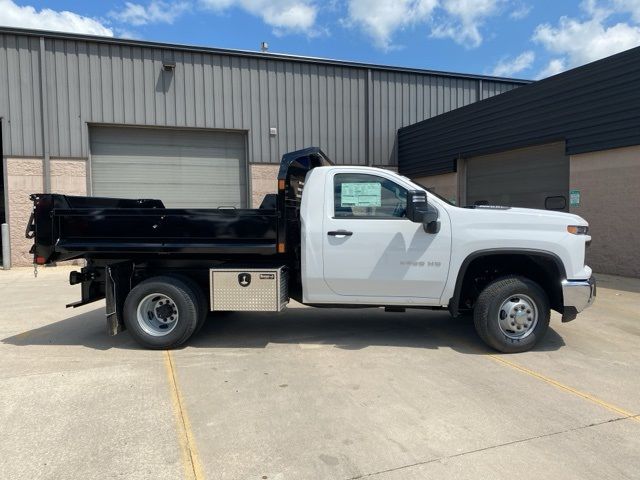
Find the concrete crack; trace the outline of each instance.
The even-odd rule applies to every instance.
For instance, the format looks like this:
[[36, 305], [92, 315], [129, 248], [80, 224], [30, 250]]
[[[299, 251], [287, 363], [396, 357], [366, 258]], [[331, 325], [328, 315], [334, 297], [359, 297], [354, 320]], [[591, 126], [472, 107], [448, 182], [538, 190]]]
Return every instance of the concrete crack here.
[[609, 423], [613, 423], [630, 419], [636, 420], [640, 419], [640, 415], [629, 415], [627, 416], [617, 417], [607, 420], [577, 427], [535, 436], [471, 450], [455, 454], [443, 456], [423, 461], [378, 471], [351, 477], [345, 480], [356, 480], [365, 478], [369, 478], [374, 476], [397, 471], [417, 466], [425, 465], [450, 459], [466, 456], [472, 454], [491, 450], [507, 446], [519, 444], [538, 439], [546, 438], [603, 425]]

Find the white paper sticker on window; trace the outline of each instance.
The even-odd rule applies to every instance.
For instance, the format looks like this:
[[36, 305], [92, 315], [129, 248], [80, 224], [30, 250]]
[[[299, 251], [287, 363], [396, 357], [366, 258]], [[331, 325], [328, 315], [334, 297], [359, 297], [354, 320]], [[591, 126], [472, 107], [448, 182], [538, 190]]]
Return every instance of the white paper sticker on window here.
[[341, 183], [341, 207], [350, 207], [354, 206], [359, 207], [381, 207], [381, 183]]

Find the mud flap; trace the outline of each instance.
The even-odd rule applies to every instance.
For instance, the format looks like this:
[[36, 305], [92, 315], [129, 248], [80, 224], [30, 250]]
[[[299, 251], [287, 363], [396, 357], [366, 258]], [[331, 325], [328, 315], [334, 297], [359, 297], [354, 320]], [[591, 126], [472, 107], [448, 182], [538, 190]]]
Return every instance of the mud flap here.
[[133, 264], [129, 262], [124, 262], [105, 267], [105, 286], [106, 308], [107, 332], [110, 336], [115, 336], [126, 328], [124, 323], [123, 314], [124, 302], [126, 297], [131, 289], [131, 282], [133, 271]]

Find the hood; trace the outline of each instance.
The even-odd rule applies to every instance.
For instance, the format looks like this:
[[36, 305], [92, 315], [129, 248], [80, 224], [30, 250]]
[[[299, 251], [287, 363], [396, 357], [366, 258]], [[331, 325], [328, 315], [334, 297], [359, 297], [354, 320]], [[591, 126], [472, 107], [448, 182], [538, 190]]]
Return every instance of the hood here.
[[574, 225], [588, 225], [588, 222], [581, 217], [571, 213], [548, 210], [514, 207], [492, 206], [476, 206], [468, 208], [464, 208], [458, 209], [466, 212], [465, 217], [487, 221], [492, 223], [497, 222], [525, 223], [529, 222]]

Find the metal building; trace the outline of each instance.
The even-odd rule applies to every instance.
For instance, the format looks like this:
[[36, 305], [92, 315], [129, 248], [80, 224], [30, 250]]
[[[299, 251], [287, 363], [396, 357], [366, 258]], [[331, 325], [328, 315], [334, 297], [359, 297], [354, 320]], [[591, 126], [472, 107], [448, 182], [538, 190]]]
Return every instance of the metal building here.
[[637, 252], [640, 238], [640, 130], [640, 48], [635, 48], [506, 93], [400, 129], [399, 134], [399, 172], [419, 180], [462, 204], [480, 204], [485, 203], [568, 211], [578, 214], [590, 222], [594, 240], [588, 251], [588, 261], [599, 272], [640, 277], [640, 257]]
[[322, 147], [337, 164], [367, 164], [395, 168], [397, 154], [396, 133], [398, 128], [512, 89], [528, 82], [479, 76], [427, 71], [264, 53], [182, 46], [18, 29], [0, 28], [0, 104], [5, 212], [11, 231], [13, 264], [29, 264], [32, 260], [27, 253], [29, 243], [22, 238], [30, 209], [28, 194], [37, 191], [53, 191], [71, 194], [160, 198], [169, 206], [257, 206], [264, 194], [275, 190], [275, 173], [282, 153], [312, 145]]

